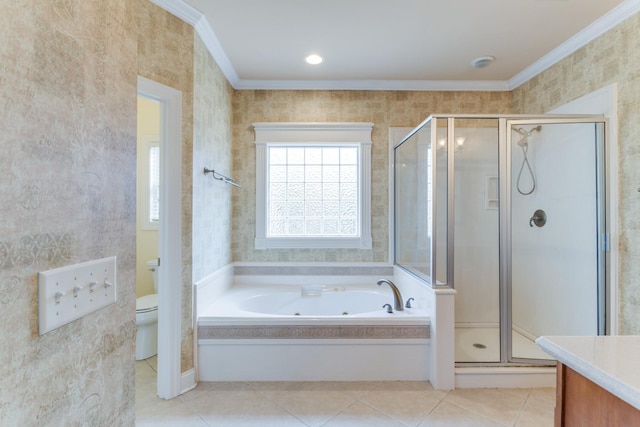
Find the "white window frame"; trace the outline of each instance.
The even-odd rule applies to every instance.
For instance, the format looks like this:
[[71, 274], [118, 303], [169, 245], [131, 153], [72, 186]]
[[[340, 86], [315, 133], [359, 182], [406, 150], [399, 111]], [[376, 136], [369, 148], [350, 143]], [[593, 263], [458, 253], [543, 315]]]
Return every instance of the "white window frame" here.
[[[256, 152], [256, 226], [255, 249], [260, 250], [275, 248], [343, 248], [372, 249], [371, 226], [371, 134], [374, 123], [271, 123], [260, 122], [254, 123]], [[267, 160], [267, 148], [270, 144], [292, 146], [296, 144], [324, 146], [352, 144], [359, 146], [359, 235], [355, 237], [316, 237], [299, 236], [291, 237], [271, 237], [267, 235], [267, 197], [268, 191]]]
[[143, 138], [142, 151], [143, 149], [140, 176], [137, 178], [141, 180], [141, 192], [140, 196], [143, 201], [140, 216], [141, 229], [146, 230], [159, 230], [159, 221], [151, 221], [150, 216], [150, 151], [152, 147], [160, 147], [159, 140], [159, 136], [155, 135], [144, 135]]

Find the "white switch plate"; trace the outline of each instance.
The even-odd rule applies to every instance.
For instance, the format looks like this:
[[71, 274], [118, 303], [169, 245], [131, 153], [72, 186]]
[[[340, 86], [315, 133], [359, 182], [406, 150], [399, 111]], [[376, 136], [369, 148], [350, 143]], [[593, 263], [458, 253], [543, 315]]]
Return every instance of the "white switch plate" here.
[[39, 273], [39, 335], [43, 334], [116, 302], [116, 257], [114, 256], [45, 271]]

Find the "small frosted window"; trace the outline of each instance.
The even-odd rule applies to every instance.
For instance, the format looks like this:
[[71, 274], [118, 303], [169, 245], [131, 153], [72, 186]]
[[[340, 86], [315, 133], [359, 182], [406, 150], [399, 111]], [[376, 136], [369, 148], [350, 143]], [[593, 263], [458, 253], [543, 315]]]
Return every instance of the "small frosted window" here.
[[149, 185], [150, 183], [149, 192], [150, 196], [149, 201], [149, 222], [158, 222], [160, 218], [159, 190], [160, 186], [159, 159], [159, 145], [152, 145], [149, 150]]
[[358, 212], [359, 202], [358, 197], [359, 175], [359, 146], [333, 146], [329, 148], [320, 146], [289, 147], [269, 146], [267, 150], [268, 162], [269, 192], [267, 198], [269, 218], [267, 222], [267, 236], [336, 236], [353, 237], [359, 234]]

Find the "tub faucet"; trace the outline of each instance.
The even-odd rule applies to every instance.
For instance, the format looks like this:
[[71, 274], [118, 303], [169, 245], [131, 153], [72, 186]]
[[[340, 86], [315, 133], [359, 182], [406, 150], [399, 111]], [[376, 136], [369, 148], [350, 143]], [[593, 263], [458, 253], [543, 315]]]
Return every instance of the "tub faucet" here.
[[395, 310], [398, 311], [403, 311], [403, 299], [400, 292], [393, 282], [389, 280], [385, 279], [381, 279], [376, 284], [380, 286], [384, 283], [388, 284], [391, 288], [393, 292], [394, 296], [394, 302]]

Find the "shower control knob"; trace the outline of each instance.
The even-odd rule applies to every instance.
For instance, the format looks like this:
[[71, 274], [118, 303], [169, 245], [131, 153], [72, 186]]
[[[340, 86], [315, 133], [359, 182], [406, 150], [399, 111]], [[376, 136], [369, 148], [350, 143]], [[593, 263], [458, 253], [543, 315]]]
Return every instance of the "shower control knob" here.
[[540, 209], [535, 211], [533, 215], [530, 219], [529, 222], [530, 227], [532, 227], [535, 225], [538, 227], [542, 227], [546, 224], [547, 218], [546, 213], [542, 210]]

